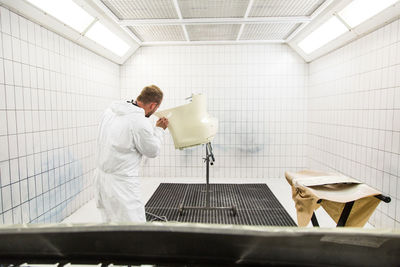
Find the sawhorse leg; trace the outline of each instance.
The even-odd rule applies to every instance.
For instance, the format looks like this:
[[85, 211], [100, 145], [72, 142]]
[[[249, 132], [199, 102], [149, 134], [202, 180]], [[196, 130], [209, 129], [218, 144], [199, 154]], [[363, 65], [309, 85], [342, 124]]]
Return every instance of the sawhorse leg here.
[[350, 214], [352, 208], [354, 204], [354, 201], [350, 201], [352, 202], [347, 202], [344, 207], [338, 222], [337, 225], [337, 227], [344, 227]]
[[[337, 227], [344, 227], [350, 214], [352, 208], [354, 204], [354, 201], [350, 201], [352, 202], [347, 202], [344, 207], [338, 222], [337, 225]], [[315, 212], [313, 212], [313, 214], [311, 218], [312, 225], [315, 227], [319, 227], [319, 224], [315, 214]]]

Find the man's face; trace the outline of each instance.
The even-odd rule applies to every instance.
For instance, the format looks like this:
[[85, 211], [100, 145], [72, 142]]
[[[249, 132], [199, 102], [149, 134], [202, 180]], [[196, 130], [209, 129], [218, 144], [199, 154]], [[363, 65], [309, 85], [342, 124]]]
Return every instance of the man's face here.
[[149, 117], [154, 113], [155, 113], [158, 108], [159, 107], [161, 103], [158, 103], [154, 102], [149, 104], [148, 105], [145, 111], [146, 112], [145, 116], [148, 117]]

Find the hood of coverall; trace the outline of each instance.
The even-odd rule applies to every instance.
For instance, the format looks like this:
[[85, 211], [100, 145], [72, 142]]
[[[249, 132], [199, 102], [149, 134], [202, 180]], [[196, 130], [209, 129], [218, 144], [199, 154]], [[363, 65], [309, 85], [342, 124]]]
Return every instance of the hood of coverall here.
[[144, 109], [141, 108], [125, 101], [115, 101], [110, 105], [110, 109], [114, 114], [118, 116], [123, 116], [132, 113], [143, 113], [144, 115]]

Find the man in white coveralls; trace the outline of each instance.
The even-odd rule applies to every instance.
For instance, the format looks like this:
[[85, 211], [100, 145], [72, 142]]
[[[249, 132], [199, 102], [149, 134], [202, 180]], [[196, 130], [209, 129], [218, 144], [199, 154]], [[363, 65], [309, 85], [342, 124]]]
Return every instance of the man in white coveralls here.
[[155, 84], [144, 88], [135, 101], [118, 101], [114, 102], [105, 110], [99, 127], [99, 131], [97, 141], [97, 167], [95, 171], [95, 180], [97, 207], [99, 208], [104, 222], [146, 222], [144, 205], [141, 199], [140, 184], [138, 175], [140, 162], [143, 155], [150, 158], [153, 158], [159, 155], [162, 140], [164, 132], [168, 125], [168, 120], [165, 118], [160, 118], [154, 127], [148, 118], [157, 110], [161, 103], [163, 98], [163, 93]]

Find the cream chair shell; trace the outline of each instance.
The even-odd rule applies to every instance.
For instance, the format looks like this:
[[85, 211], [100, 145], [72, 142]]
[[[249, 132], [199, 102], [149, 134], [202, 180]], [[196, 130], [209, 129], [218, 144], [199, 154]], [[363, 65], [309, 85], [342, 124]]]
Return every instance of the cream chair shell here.
[[209, 115], [206, 110], [206, 100], [203, 94], [199, 94], [195, 95], [192, 95], [192, 102], [173, 108], [154, 113], [158, 117], [166, 117], [169, 121], [168, 128], [172, 136], [174, 143], [176, 149], [181, 149], [207, 143], [211, 141], [217, 132], [218, 122], [216, 118]]

